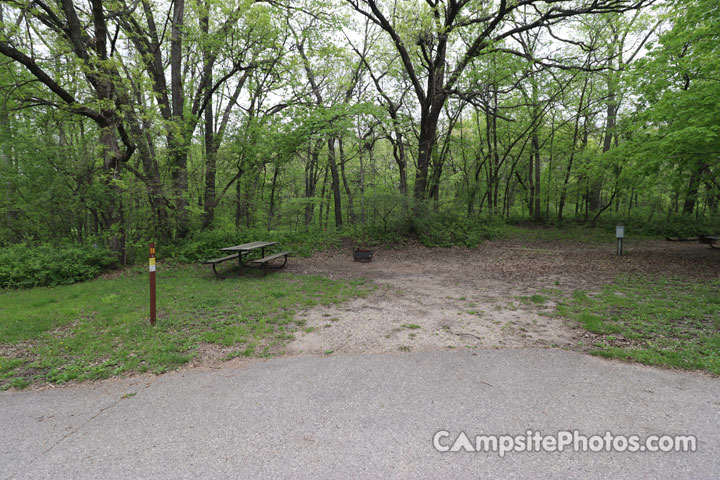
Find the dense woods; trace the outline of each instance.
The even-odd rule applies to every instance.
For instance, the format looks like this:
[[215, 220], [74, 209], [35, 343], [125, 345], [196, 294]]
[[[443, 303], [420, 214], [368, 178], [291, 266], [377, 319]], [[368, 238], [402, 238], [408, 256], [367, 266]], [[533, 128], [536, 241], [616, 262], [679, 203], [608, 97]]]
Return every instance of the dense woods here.
[[554, 224], [624, 219], [651, 225], [678, 221], [717, 228], [720, 193], [720, 10], [715, 0], [637, 1], [610, 0], [376, 1], [114, 0], [2, 0], [0, 44], [0, 245], [52, 243], [106, 246], [125, 263], [149, 240], [179, 244], [202, 232], [293, 231], [301, 232], [364, 229], [410, 233], [426, 228], [449, 229], [485, 222], [520, 221]]

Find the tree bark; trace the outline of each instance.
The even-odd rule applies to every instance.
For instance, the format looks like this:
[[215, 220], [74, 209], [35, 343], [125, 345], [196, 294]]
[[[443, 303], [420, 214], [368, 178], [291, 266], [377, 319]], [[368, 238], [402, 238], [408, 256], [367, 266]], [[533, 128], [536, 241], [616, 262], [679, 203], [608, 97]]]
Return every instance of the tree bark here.
[[343, 184], [345, 190], [348, 203], [348, 216], [350, 224], [355, 224], [356, 220], [354, 209], [353, 200], [353, 194], [350, 188], [349, 183], [346, 176], [345, 169], [345, 165], [346, 161], [342, 139], [338, 139], [338, 146], [340, 158], [340, 171]]
[[[216, 160], [217, 148], [215, 138], [215, 131], [213, 103], [212, 95], [207, 100], [204, 112], [205, 119], [204, 132], [205, 154], [205, 163], [203, 201], [203, 228], [208, 228], [212, 226], [215, 217], [216, 197]], [[203, 51], [204, 77], [210, 85], [212, 83], [213, 76], [212, 67], [211, 53], [209, 46], [204, 46]], [[209, 12], [210, 6], [206, 0], [204, 13], [200, 19], [200, 27], [203, 34], [209, 35]]]
[[541, 161], [539, 141], [537, 133], [533, 133], [531, 141], [535, 167], [534, 188], [534, 220], [539, 223], [541, 220]]
[[331, 187], [333, 195], [334, 205], [335, 226], [337, 228], [341, 227], [343, 222], [342, 217], [342, 207], [339, 174], [336, 161], [335, 150], [335, 138], [329, 138], [327, 142], [328, 150], [328, 162], [331, 174]]
[[683, 214], [692, 214], [694, 210], [697, 201], [699, 188], [700, 184], [700, 175], [698, 169], [694, 169], [690, 177], [682, 210]]
[[179, 238], [185, 238], [189, 232], [188, 191], [187, 160], [187, 148], [185, 138], [187, 132], [184, 120], [184, 94], [182, 78], [182, 50], [183, 30], [185, 11], [185, 0], [174, 0], [174, 6], [172, 18], [170, 46], [170, 65], [171, 83], [172, 115], [173, 123], [170, 128], [176, 130], [175, 135], [172, 136], [170, 145], [171, 173], [176, 213], [176, 233]]

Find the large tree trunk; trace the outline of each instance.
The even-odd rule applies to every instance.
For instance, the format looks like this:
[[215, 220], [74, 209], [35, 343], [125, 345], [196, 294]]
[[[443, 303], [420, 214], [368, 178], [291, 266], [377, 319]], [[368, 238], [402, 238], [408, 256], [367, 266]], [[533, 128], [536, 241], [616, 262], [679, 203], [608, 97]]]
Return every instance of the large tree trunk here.
[[203, 220], [203, 228], [208, 228], [212, 226], [215, 217], [216, 197], [215, 185], [216, 181], [216, 149], [215, 140], [213, 132], [214, 123], [213, 118], [213, 111], [211, 102], [210, 100], [205, 112], [205, 130], [204, 134], [205, 142], [205, 186], [203, 196], [203, 207], [204, 211]]
[[534, 160], [534, 185], [533, 189], [534, 195], [534, 219], [537, 223], [541, 221], [541, 161], [539, 143], [539, 141], [537, 133], [533, 133], [531, 141]]
[[[217, 147], [214, 133], [215, 129], [212, 96], [210, 96], [207, 101], [204, 112], [205, 118], [204, 134], [205, 148], [205, 182], [203, 196], [203, 228], [208, 228], [212, 226], [215, 217], [216, 195], [215, 187], [216, 179], [216, 159]], [[212, 65], [210, 47], [204, 46], [203, 50], [204, 72], [204, 76], [207, 80], [208, 84], [212, 84]], [[208, 16], [210, 6], [205, 1], [205, 13], [200, 20], [200, 24], [201, 30], [205, 35], [209, 35], [209, 20]]]
[[683, 206], [683, 214], [692, 214], [694, 210], [697, 201], [699, 188], [700, 184], [700, 177], [699, 173], [697, 169], [694, 169], [690, 177]]
[[[442, 100], [438, 99], [430, 106], [424, 109], [421, 114], [419, 138], [419, 149], [414, 189], [414, 197], [417, 203], [416, 208], [427, 198], [427, 193], [429, 169], [436, 141], [438, 120], [444, 101], [444, 96]], [[442, 97], [438, 93], [437, 97]]]
[[176, 233], [179, 238], [185, 238], [189, 232], [189, 218], [187, 192], [188, 194], [187, 155], [186, 126], [184, 120], [184, 94], [182, 80], [182, 43], [185, 0], [175, 0], [172, 21], [170, 45], [170, 57], [172, 108], [173, 125], [169, 126], [176, 131], [170, 138], [170, 155], [172, 170], [173, 189], [176, 213]]
[[116, 254], [119, 262], [124, 265], [126, 261], [125, 240], [125, 228], [122, 213], [122, 191], [120, 186], [121, 166], [119, 160], [120, 153], [116, 134], [113, 125], [101, 129], [99, 142], [102, 148], [103, 162], [106, 173], [103, 178], [105, 185], [108, 190], [108, 195], [104, 210], [103, 230], [108, 233], [108, 246], [112, 252]]
[[334, 203], [335, 225], [337, 228], [341, 227], [343, 222], [342, 217], [341, 192], [340, 191], [340, 182], [335, 153], [335, 138], [329, 138], [327, 142], [328, 146], [328, 163], [331, 174], [331, 186], [333, 194]]

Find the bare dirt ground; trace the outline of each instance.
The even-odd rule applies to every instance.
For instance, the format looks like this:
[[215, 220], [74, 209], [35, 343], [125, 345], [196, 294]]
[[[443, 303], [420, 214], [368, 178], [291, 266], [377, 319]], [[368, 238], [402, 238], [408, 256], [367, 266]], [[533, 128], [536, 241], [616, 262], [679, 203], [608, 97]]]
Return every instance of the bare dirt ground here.
[[[318, 254], [308, 259], [292, 258], [287, 269], [291, 273], [315, 274], [333, 278], [367, 278], [379, 287], [366, 298], [360, 298], [341, 305], [315, 308], [301, 312], [298, 316], [306, 321], [306, 325], [287, 346], [286, 354], [383, 353], [403, 351], [427, 351], [454, 348], [511, 348], [537, 346], [581, 347], [592, 342], [592, 336], [568, 321], [551, 316], [556, 300], [576, 289], [592, 290], [622, 274], [646, 274], [716, 279], [720, 273], [720, 252], [698, 244], [677, 244], [659, 240], [629, 244], [623, 257], [616, 256], [614, 245], [585, 244], [573, 241], [547, 242], [513, 240], [490, 241], [476, 248], [426, 248], [417, 244], [395, 249], [376, 249], [372, 263], [352, 262], [351, 246]], [[527, 298], [538, 293], [549, 300], [540, 306]]]

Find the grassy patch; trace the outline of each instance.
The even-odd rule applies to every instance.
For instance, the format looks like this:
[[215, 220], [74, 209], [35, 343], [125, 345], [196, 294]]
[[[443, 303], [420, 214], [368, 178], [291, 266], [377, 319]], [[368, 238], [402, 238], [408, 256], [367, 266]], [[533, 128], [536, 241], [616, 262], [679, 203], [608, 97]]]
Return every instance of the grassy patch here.
[[625, 358], [652, 365], [663, 365], [695, 370], [704, 370], [720, 375], [720, 280], [708, 282], [693, 281], [675, 278], [633, 276], [620, 278], [592, 296], [580, 291], [574, 291], [570, 298], [558, 306], [556, 314], [577, 320], [585, 329], [600, 336], [595, 344], [594, 354], [606, 357]]
[[548, 298], [543, 295], [535, 294], [531, 296], [524, 296], [518, 297], [520, 301], [526, 304], [544, 305], [547, 302]]
[[416, 324], [403, 324], [402, 327], [408, 329], [419, 329], [422, 327]]
[[205, 269], [180, 267], [161, 271], [158, 275], [158, 323], [153, 329], [148, 322], [148, 289], [146, 273], [130, 273], [110, 279], [100, 279], [68, 286], [0, 292], [0, 389], [26, 385], [33, 381], [60, 383], [72, 380], [100, 379], [127, 372], [162, 372], [173, 369], [189, 361], [202, 343], [220, 344], [232, 350], [228, 356], [267, 356], [292, 338], [292, 332], [304, 325], [293, 317], [298, 309], [341, 302], [353, 297], [366, 295], [374, 287], [362, 281], [331, 280], [316, 276], [270, 275], [264, 278], [256, 276], [218, 281]]

